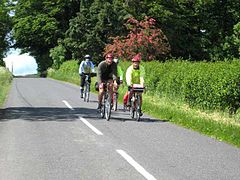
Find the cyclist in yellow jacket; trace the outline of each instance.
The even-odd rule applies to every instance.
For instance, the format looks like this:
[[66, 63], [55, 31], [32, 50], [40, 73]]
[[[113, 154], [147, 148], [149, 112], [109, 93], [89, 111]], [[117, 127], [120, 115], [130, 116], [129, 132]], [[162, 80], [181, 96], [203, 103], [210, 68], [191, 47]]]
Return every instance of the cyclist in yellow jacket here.
[[[124, 99], [124, 103], [128, 105], [130, 105], [130, 101], [132, 85], [135, 84], [139, 84], [144, 87], [144, 81], [145, 71], [143, 66], [141, 64], [140, 66], [141, 56], [142, 55], [138, 54], [132, 59], [132, 65], [128, 67], [127, 71], [126, 72], [126, 80], [128, 87], [128, 92], [125, 94]], [[142, 97], [140, 98], [142, 99]], [[142, 104], [142, 100], [141, 101]]]

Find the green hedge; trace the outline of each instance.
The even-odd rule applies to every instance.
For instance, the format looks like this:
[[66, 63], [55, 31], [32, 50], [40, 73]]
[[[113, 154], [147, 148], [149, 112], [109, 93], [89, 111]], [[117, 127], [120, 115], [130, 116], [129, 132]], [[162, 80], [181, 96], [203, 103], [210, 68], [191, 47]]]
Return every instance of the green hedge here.
[[175, 61], [162, 63], [157, 62], [143, 63], [146, 71], [146, 76], [145, 81], [149, 91], [156, 93], [163, 96], [167, 96], [173, 98], [178, 98], [183, 100], [187, 102], [190, 106], [194, 106], [203, 109], [208, 109], [229, 110], [230, 113], [235, 113], [240, 106], [240, 60], [233, 60], [235, 61], [221, 62], [215, 62], [211, 63], [201, 62]]

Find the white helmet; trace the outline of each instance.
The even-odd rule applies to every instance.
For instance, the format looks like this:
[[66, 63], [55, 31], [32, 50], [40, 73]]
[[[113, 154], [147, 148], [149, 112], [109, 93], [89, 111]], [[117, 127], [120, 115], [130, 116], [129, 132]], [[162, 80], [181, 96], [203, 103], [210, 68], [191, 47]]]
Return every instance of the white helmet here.
[[90, 59], [92, 57], [88, 54], [83, 57], [86, 59]]
[[112, 60], [116, 63], [118, 63], [119, 60], [116, 58], [115, 58]]

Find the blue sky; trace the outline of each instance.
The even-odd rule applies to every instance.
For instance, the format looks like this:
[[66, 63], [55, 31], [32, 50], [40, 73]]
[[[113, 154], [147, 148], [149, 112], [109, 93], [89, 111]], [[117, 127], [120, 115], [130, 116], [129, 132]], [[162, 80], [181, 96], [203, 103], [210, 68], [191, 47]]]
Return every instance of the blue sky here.
[[11, 50], [8, 54], [6, 58], [4, 58], [5, 63], [7, 68], [11, 71], [13, 70], [13, 74], [16, 75], [21, 75], [36, 74], [37, 72], [37, 66], [36, 61], [33, 57], [26, 53], [20, 55], [20, 50]]

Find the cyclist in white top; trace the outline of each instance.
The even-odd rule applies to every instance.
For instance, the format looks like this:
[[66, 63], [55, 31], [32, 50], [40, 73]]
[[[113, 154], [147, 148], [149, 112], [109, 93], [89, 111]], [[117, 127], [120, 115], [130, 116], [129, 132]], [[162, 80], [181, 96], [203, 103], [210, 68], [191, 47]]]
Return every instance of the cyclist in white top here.
[[[84, 56], [85, 60], [80, 63], [79, 70], [79, 74], [81, 78], [80, 79], [80, 90], [81, 98], [83, 98], [83, 93], [85, 81], [86, 76], [84, 75], [87, 74], [93, 73], [95, 72], [94, 67], [94, 65], [92, 61], [91, 60], [91, 56], [87, 54], [87, 55]], [[89, 77], [89, 83], [91, 83], [91, 79]]]

